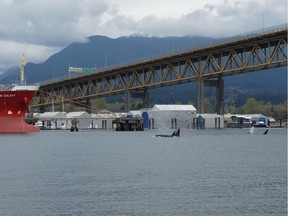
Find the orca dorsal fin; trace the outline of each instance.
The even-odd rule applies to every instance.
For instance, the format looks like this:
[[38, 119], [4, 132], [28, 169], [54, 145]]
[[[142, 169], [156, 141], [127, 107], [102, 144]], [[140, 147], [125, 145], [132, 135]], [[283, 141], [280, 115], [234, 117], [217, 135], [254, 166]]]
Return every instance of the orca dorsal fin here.
[[269, 130], [268, 129], [262, 134], [267, 135]]
[[179, 127], [175, 133], [174, 131], [175, 135], [174, 136], [180, 137], [180, 129]]

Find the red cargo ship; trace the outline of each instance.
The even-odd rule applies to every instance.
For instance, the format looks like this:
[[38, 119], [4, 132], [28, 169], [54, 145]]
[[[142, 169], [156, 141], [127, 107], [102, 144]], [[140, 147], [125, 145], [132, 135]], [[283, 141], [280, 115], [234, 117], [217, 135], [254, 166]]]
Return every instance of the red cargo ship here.
[[3, 84], [0, 88], [0, 133], [18, 133], [33, 132], [37, 132], [40, 130], [36, 126], [27, 124], [25, 121], [25, 115], [29, 104], [33, 97], [36, 93], [39, 87], [37, 86], [31, 86], [13, 85], [3, 86]]
[[33, 132], [37, 132], [40, 130], [36, 126], [27, 124], [25, 121], [25, 115], [29, 104], [34, 96], [38, 90], [39, 86], [28, 86], [24, 85], [24, 67], [25, 63], [24, 56], [22, 53], [20, 61], [20, 85], [0, 85], [0, 133], [18, 133]]

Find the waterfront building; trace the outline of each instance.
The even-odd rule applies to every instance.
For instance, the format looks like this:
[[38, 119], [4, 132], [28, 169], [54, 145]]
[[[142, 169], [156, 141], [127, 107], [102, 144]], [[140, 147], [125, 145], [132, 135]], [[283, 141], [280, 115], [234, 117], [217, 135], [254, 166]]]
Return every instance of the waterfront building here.
[[188, 128], [192, 128], [192, 120], [196, 117], [197, 113], [196, 108], [192, 105], [174, 105], [168, 104], [170, 105], [155, 105], [150, 109], [143, 109], [142, 112], [142, 116], [144, 120], [144, 128], [147, 129], [165, 129]]
[[193, 119], [193, 129], [219, 129], [224, 128], [224, 117], [223, 115], [215, 114], [197, 114], [197, 117]]

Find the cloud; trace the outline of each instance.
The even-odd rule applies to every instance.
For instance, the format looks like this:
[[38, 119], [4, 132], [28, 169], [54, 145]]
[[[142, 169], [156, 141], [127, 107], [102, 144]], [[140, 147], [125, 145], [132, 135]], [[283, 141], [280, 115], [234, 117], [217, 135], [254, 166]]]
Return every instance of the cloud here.
[[206, 3], [201, 9], [191, 10], [190, 12], [178, 17], [171, 17], [168, 15], [165, 17], [161, 17], [154, 15], [148, 15], [136, 20], [132, 17], [121, 15], [116, 15], [105, 22], [106, 29], [104, 30], [111, 36], [116, 38], [120, 31], [122, 34], [143, 33], [144, 35], [163, 36], [201, 35], [215, 37], [220, 37], [231, 36], [257, 30], [268, 27], [285, 23], [286, 21], [286, 13], [284, 0], [277, 1], [273, 0], [266, 0], [262, 2], [251, 0], [247, 1], [223, 1], [220, 5], [218, 1]]
[[24, 51], [29, 53], [30, 61], [38, 61], [42, 58], [47, 58], [54, 51], [58, 51], [73, 42], [84, 42], [86, 38], [92, 35], [103, 35], [116, 38], [116, 37], [138, 33], [155, 36], [168, 36], [199, 35], [217, 37], [230, 36], [260, 29], [288, 22], [287, 21], [287, 4], [286, 0], [264, 0], [260, 1], [252, 0], [237, 0], [233, 1], [223, 0], [179, 0], [176, 2], [169, 2], [162, 0], [148, 0], [137, 3], [127, 0], [36, 0], [0, 0], [0, 49], [9, 57], [0, 56], [0, 72], [4, 70], [6, 64], [9, 67], [16, 58], [18, 63], [18, 56]]
[[[108, 5], [105, 1], [99, 0], [98, 1], [88, 0], [81, 1], [75, 0], [64, 0], [58, 1], [52, 0], [48, 1], [44, 0], [34, 1], [36, 0], [11, 1], [2, 1], [0, 3], [1, 12], [0, 17], [0, 39], [8, 40], [13, 40], [22, 42], [26, 42], [50, 46], [57, 46], [71, 43], [72, 41], [79, 40], [86, 36], [87, 31], [78, 31], [79, 26], [83, 28], [90, 29], [90, 33], [93, 26], [89, 21], [101, 16], [108, 9]], [[91, 25], [89, 26], [83, 21], [87, 21]]]
[[31, 62], [33, 59], [33, 63], [40, 63], [47, 59], [50, 56], [56, 52], [58, 52], [60, 48], [58, 47], [50, 47], [38, 45], [33, 44], [19, 43], [12, 41], [0, 41], [0, 50], [1, 48], [0, 57], [1, 61], [0, 62], [0, 74], [1, 74], [6, 70], [11, 67], [18, 66], [21, 53], [23, 52], [25, 54], [27, 63], [27, 62]]

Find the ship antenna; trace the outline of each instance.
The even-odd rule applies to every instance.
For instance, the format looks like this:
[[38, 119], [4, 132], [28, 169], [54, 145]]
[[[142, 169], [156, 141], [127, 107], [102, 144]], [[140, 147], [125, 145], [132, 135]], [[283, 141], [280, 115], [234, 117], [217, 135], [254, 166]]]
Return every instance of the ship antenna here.
[[24, 85], [24, 69], [25, 63], [24, 54], [22, 53], [20, 60], [20, 84], [23, 85]]

